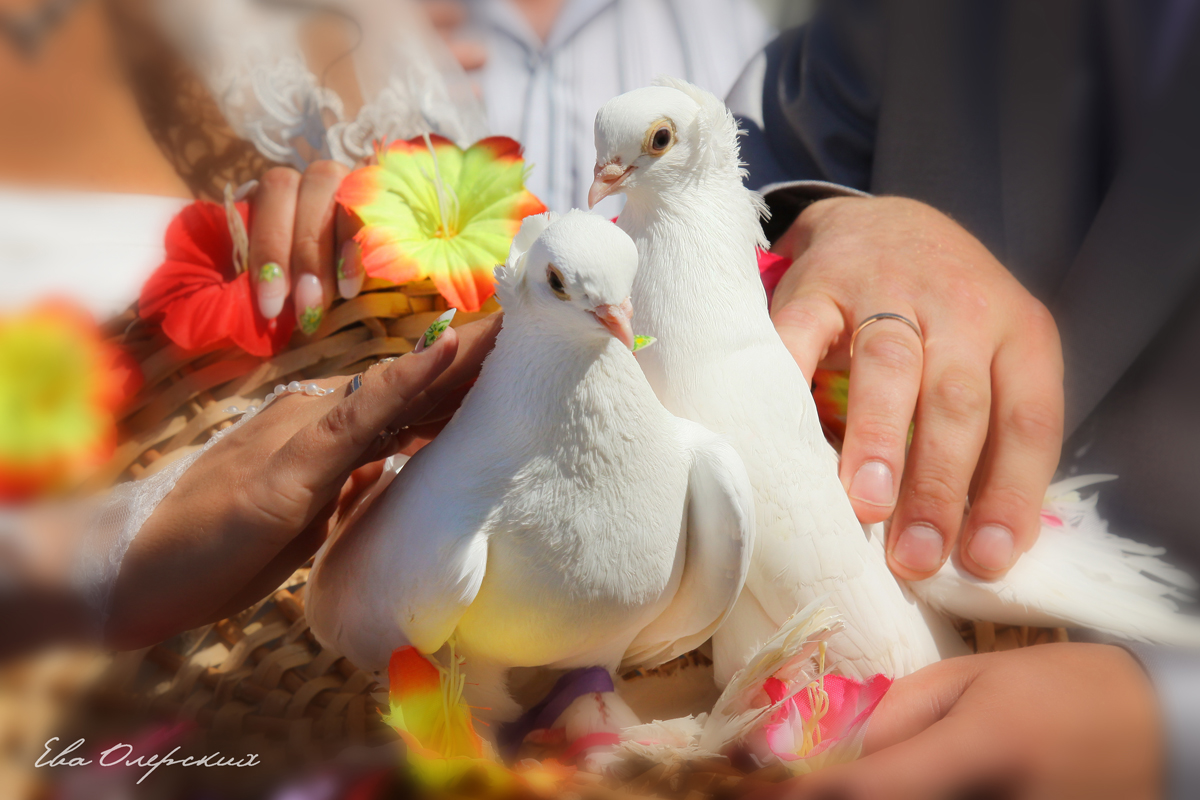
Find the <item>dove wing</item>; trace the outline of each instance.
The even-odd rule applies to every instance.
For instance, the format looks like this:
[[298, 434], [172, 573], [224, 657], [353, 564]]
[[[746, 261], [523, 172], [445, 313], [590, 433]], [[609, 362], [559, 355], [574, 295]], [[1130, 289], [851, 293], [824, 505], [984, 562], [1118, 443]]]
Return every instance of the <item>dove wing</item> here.
[[410, 643], [423, 653], [435, 653], [452, 634], [465, 611], [475, 599], [487, 569], [488, 543], [477, 493], [466, 494], [461, 503], [445, 503], [432, 484], [443, 455], [430, 448], [426, 458], [416, 457], [405, 468], [389, 488], [384, 480], [372, 492], [380, 496], [356, 519], [352, 517], [320, 552], [309, 583], [310, 624], [318, 639], [342, 653], [361, 669], [372, 670], [385, 669], [393, 649]]
[[680, 438], [686, 452], [691, 455], [687, 500], [682, 533], [685, 538], [685, 565], [678, 589], [665, 611], [639, 633], [627, 651], [624, 660], [625, 665], [642, 665], [662, 663], [699, 646], [724, 622], [744, 586], [753, 550], [755, 520], [753, 490], [740, 457], [728, 442], [696, 424], [685, 420], [678, 420]]

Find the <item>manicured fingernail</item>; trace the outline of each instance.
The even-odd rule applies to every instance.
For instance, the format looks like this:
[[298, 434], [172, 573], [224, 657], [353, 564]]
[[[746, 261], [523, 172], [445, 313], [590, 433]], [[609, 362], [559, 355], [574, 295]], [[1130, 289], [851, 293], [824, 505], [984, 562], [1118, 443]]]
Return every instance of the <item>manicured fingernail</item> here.
[[351, 239], [343, 244], [337, 266], [337, 283], [340, 296], [345, 299], [351, 299], [357, 295], [361, 289], [365, 275], [361, 261], [359, 245]]
[[894, 490], [893, 475], [888, 465], [878, 461], [868, 461], [859, 468], [852, 481], [849, 492], [853, 499], [875, 506], [887, 508], [893, 504], [894, 498]]
[[897, 539], [892, 552], [893, 558], [903, 566], [915, 572], [931, 572], [937, 570], [940, 566], [943, 548], [943, 537], [937, 530], [930, 526], [922, 524], [915, 524], [903, 531]]
[[979, 529], [968, 544], [967, 553], [976, 564], [987, 570], [1005, 570], [1011, 565], [1015, 548], [1015, 541], [1012, 532], [998, 525], [988, 525]]
[[320, 280], [315, 274], [305, 274], [298, 279], [295, 289], [295, 297], [298, 324], [305, 335], [312, 335], [317, 330], [321, 323], [324, 315], [323, 292]]
[[259, 270], [257, 286], [257, 298], [260, 311], [266, 319], [274, 319], [281, 313], [287, 294], [287, 289], [282, 268], [276, 262], [269, 262], [262, 265]]
[[413, 352], [418, 353], [433, 345], [441, 336], [449, 326], [451, 321], [456, 313], [456, 308], [451, 308], [440, 316], [428, 327], [415, 346]]

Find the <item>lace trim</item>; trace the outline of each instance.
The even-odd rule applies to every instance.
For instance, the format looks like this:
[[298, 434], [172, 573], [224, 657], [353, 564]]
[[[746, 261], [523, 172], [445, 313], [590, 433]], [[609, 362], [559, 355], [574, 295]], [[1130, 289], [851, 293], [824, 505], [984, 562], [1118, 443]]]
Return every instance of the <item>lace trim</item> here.
[[224, 116], [238, 135], [252, 143], [267, 158], [302, 170], [313, 160], [333, 158], [351, 167], [373, 152], [374, 144], [436, 132], [465, 146], [486, 135], [486, 118], [461, 69], [431, 31], [423, 12], [407, 0], [391, 0], [387, 3], [344, 0], [339, 5], [356, 21], [361, 40], [353, 53], [354, 65], [364, 103], [355, 117], [347, 120], [342, 99], [319, 81], [308, 66], [299, 42], [306, 14], [294, 8], [272, 8], [241, 0], [161, 0], [161, 17], [164, 28], [206, 82]]
[[71, 581], [74, 589], [93, 612], [94, 635], [101, 641], [110, 614], [113, 590], [128, 549], [148, 519], [186, 471], [200, 456], [226, 435], [241, 426], [248, 418], [244, 418], [236, 424], [213, 435], [203, 447], [183, 457], [148, 478], [119, 485], [99, 501], [99, 505], [89, 516], [90, 520], [73, 566]]

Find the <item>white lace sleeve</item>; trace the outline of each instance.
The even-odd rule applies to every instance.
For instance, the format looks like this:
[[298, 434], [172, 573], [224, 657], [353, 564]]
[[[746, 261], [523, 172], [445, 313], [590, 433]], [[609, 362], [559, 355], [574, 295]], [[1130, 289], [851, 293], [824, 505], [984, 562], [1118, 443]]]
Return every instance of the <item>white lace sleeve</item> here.
[[119, 485], [86, 509], [83, 516], [84, 523], [71, 572], [72, 585], [93, 613], [92, 628], [97, 638], [102, 638], [109, 617], [113, 592], [122, 562], [131, 544], [155, 510], [191, 465], [220, 439], [244, 423], [251, 414], [234, 425], [216, 434], [202, 447], [170, 464], [149, 477]]
[[[163, 28], [204, 80], [231, 127], [269, 159], [303, 169], [313, 160], [333, 158], [349, 166], [372, 153], [375, 143], [412, 138], [428, 132], [439, 133], [465, 147], [487, 134], [486, 115], [464, 72], [432, 30], [424, 11], [412, 0], [332, 0], [319, 4], [275, 4], [238, 0], [159, 0]], [[350, 115], [342, 98], [313, 73], [301, 43], [304, 26], [319, 12], [336, 11], [347, 23], [361, 106]]]

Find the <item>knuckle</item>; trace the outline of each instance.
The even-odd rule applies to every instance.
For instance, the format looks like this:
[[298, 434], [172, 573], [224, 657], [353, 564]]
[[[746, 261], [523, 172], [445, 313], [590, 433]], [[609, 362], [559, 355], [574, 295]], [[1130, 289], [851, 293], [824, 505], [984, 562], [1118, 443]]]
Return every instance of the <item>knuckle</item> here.
[[1005, 426], [1011, 434], [1023, 442], [1033, 444], [1045, 442], [1056, 442], [1061, 438], [1063, 426], [1063, 415], [1058, 408], [1039, 400], [1024, 400], [1013, 404], [1007, 415]]
[[958, 272], [948, 279], [948, 293], [957, 307], [970, 311], [987, 309], [989, 305], [989, 294], [986, 286], [982, 285], [974, 275]]
[[1015, 531], [1023, 527], [1014, 523], [1023, 521], [1031, 516], [1034, 510], [1040, 508], [1041, 498], [1039, 494], [1028, 487], [1008, 482], [1001, 482], [987, 487], [980, 504], [986, 504], [988, 516], [1006, 524]]
[[848, 434], [848, 438], [853, 438], [857, 444], [872, 453], [885, 454], [902, 453], [907, 437], [907, 425], [885, 414], [860, 411], [848, 424], [852, 432]]
[[331, 160], [315, 161], [306, 168], [304, 175], [305, 180], [312, 180], [320, 182], [339, 182], [349, 173], [349, 169], [337, 161]]
[[964, 421], [974, 419], [989, 412], [990, 398], [984, 383], [975, 376], [959, 369], [952, 369], [943, 374], [933, 385], [930, 398], [938, 411], [955, 420]]
[[297, 226], [292, 245], [294, 261], [301, 267], [316, 267], [320, 260], [320, 250], [321, 240], [318, 232], [303, 230]]
[[1050, 310], [1041, 302], [1029, 294], [1019, 317], [1024, 334], [1042, 342], [1057, 342], [1059, 338], [1057, 324]]
[[817, 332], [823, 328], [821, 318], [808, 303], [800, 299], [796, 299], [786, 304], [773, 315], [776, 327], [788, 327], [799, 330]]
[[288, 167], [274, 167], [266, 171], [260, 180], [260, 191], [264, 189], [269, 192], [282, 192], [293, 191], [298, 187], [301, 175], [295, 169]]
[[859, 352], [871, 361], [873, 367], [897, 374], [909, 374], [920, 370], [922, 358], [915, 335], [907, 331], [883, 329], [878, 323], [872, 327], [881, 328], [862, 341], [858, 341]]
[[951, 513], [951, 509], [962, 506], [965, 499], [965, 491], [949, 473], [936, 470], [924, 470], [914, 476], [909, 491], [912, 500], [922, 508], [931, 509], [935, 516]]
[[328, 435], [336, 440], [353, 435], [356, 430], [357, 413], [353, 410], [354, 403], [342, 402], [332, 408], [322, 419], [320, 424]]

